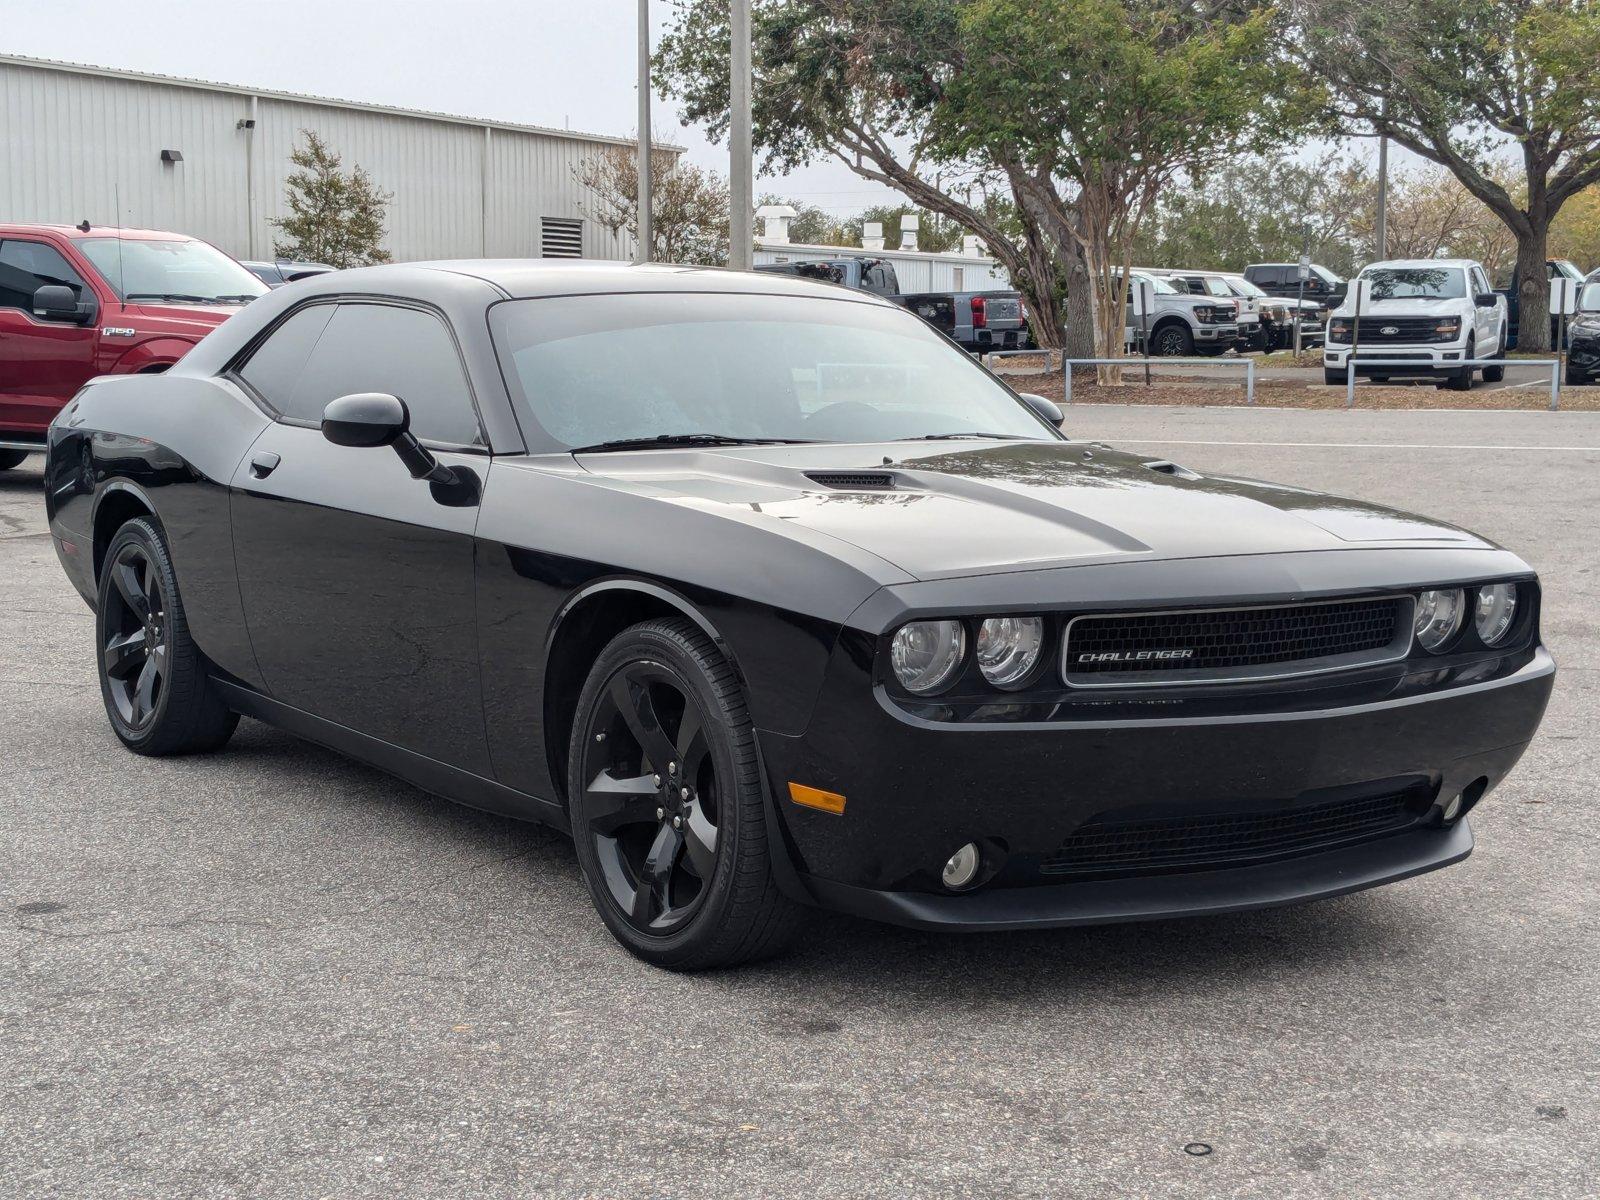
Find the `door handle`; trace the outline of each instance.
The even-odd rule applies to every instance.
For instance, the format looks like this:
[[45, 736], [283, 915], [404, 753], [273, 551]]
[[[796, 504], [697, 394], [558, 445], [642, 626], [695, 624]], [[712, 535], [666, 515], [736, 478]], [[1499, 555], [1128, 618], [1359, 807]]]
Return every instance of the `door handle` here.
[[253, 477], [260, 479], [265, 478], [273, 472], [281, 461], [280, 455], [270, 451], [263, 451], [255, 454], [251, 459], [250, 472]]

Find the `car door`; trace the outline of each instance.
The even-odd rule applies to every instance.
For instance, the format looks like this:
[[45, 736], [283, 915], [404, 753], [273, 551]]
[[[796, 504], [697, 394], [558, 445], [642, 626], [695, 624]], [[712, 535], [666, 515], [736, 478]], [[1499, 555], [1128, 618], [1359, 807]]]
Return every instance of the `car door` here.
[[479, 507], [412, 477], [392, 449], [336, 447], [320, 434], [321, 411], [336, 397], [363, 391], [398, 395], [410, 409], [412, 431], [444, 463], [473, 473], [480, 497], [488, 472], [487, 442], [454, 335], [440, 313], [406, 303], [340, 300], [303, 305], [278, 324], [234, 374], [277, 418], [251, 448], [232, 481], [231, 512], [241, 597], [258, 664], [271, 697], [308, 713], [466, 770], [488, 774], [474, 608], [473, 543]]
[[1467, 285], [1469, 289], [1469, 300], [1473, 303], [1476, 352], [1481, 356], [1491, 355], [1504, 347], [1498, 347], [1500, 331], [1500, 317], [1498, 303], [1480, 307], [1477, 302], [1478, 297], [1491, 292], [1487, 279], [1480, 267], [1472, 266], [1467, 270]]
[[93, 291], [57, 248], [42, 240], [9, 237], [0, 242], [0, 431], [40, 434], [83, 383], [97, 372], [95, 364], [100, 333], [91, 313], [86, 323], [40, 319], [33, 315], [33, 295], [39, 287], [54, 284], [70, 287], [81, 302], [95, 300]]

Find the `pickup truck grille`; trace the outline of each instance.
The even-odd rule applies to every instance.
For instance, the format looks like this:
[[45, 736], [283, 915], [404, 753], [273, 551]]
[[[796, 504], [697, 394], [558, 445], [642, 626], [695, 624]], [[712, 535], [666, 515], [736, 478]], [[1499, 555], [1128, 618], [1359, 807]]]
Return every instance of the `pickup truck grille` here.
[[1148, 820], [1094, 820], [1076, 830], [1040, 868], [1042, 874], [1056, 876], [1117, 875], [1145, 872], [1213, 869], [1314, 853], [1345, 844], [1400, 832], [1414, 826], [1427, 807], [1427, 795], [1414, 790], [1360, 799], [1348, 799], [1266, 811], [1200, 814]]
[[1442, 319], [1438, 317], [1403, 317], [1393, 318], [1361, 317], [1359, 324], [1359, 337], [1361, 345], [1400, 344], [1422, 344], [1452, 341], [1456, 338], [1455, 334], [1442, 335], [1435, 332]]
[[1069, 621], [1063, 647], [1063, 679], [1070, 685], [1084, 687], [1233, 682], [1269, 679], [1372, 664], [1402, 658], [1409, 648], [1413, 599], [1407, 595], [1384, 598], [1244, 608], [1084, 616]]

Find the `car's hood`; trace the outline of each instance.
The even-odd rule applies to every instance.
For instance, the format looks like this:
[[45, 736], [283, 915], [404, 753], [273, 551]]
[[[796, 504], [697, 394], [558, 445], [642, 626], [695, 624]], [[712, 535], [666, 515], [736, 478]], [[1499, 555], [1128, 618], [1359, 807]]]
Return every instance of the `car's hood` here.
[[[1363, 318], [1380, 318], [1386, 316], [1403, 316], [1416, 317], [1460, 315], [1472, 306], [1468, 298], [1442, 299], [1410, 298], [1375, 300], [1370, 300], [1362, 305], [1361, 314]], [[1346, 299], [1335, 312], [1337, 316], [1355, 316], [1354, 299]]]
[[[876, 445], [783, 446], [582, 455], [581, 466], [620, 487], [709, 511], [804, 527], [873, 554], [921, 580], [1126, 559], [1157, 559], [1344, 549], [1377, 545], [1488, 547], [1489, 543], [1459, 528], [1360, 502], [1258, 482], [1152, 469], [1155, 459], [1084, 442], [905, 442]], [[836, 478], [841, 472], [869, 476], [866, 480]]]
[[242, 309], [243, 305], [196, 304], [140, 302], [127, 306], [131, 310], [135, 309], [143, 316], [160, 319], [167, 327], [183, 327], [192, 329], [197, 336], [202, 336]]

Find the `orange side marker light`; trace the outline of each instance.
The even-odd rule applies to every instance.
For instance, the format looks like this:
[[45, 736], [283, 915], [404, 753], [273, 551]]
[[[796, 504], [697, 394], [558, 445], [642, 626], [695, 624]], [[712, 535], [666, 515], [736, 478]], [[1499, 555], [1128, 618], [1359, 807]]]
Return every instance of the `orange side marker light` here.
[[788, 786], [791, 800], [798, 805], [840, 815], [844, 812], [846, 799], [844, 795], [805, 786], [791, 781]]

